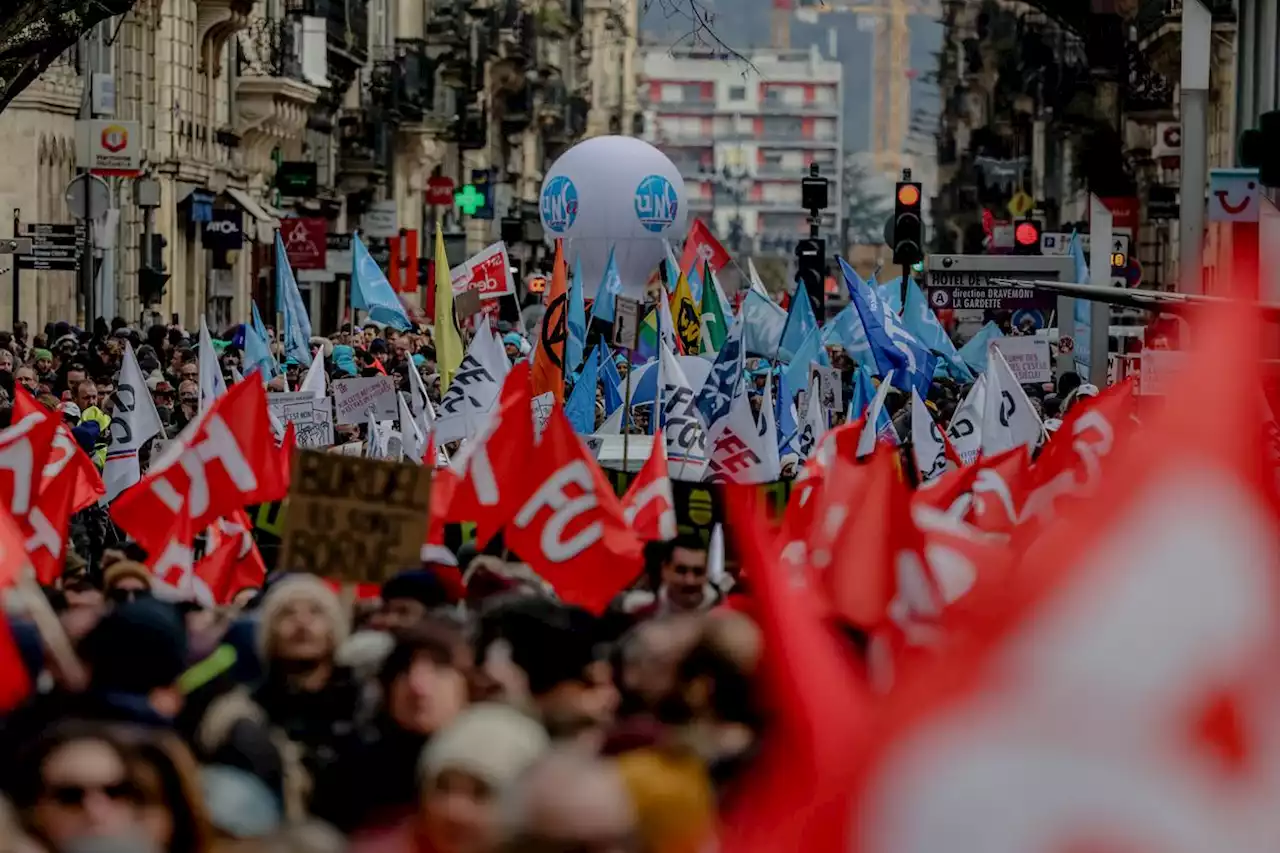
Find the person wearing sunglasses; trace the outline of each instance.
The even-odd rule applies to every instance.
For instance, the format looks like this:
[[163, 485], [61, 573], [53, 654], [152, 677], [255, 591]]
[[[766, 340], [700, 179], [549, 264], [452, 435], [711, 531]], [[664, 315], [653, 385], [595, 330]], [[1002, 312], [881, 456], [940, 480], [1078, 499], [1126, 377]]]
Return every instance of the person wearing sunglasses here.
[[152, 576], [145, 566], [134, 561], [122, 560], [111, 565], [104, 574], [103, 584], [105, 597], [113, 607], [143, 598], [149, 598], [152, 594]]
[[127, 753], [107, 726], [96, 723], [62, 723], [51, 729], [17, 759], [12, 787], [13, 799], [26, 829], [51, 849], [59, 849], [82, 838], [118, 836], [137, 831], [139, 817], [138, 790], [130, 776]]

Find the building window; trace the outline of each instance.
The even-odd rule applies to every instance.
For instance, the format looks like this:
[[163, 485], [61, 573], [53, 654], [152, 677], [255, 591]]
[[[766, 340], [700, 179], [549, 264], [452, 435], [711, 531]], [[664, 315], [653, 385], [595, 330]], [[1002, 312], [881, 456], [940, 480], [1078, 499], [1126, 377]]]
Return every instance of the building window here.
[[746, 100], [746, 90], [745, 86], [733, 86], [729, 88], [728, 97], [730, 101], [739, 102]]
[[701, 84], [683, 84], [681, 87], [681, 96], [680, 100], [685, 103], [698, 103], [703, 101], [702, 90]]
[[678, 103], [683, 101], [683, 87], [677, 84], [664, 84], [661, 88], [661, 93], [660, 97], [663, 102]]
[[791, 138], [798, 139], [802, 138], [803, 124], [801, 119], [790, 117], [765, 117], [763, 121], [763, 136], [768, 139], [784, 139]]
[[764, 104], [774, 106], [782, 104], [782, 95], [778, 88], [774, 87], [767, 87], [764, 92]]

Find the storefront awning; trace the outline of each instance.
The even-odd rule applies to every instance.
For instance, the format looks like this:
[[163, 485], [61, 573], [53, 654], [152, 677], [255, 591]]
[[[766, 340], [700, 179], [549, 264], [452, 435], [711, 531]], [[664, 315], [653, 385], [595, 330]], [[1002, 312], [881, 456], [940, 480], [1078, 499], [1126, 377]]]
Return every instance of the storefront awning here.
[[227, 187], [224, 192], [256, 222], [255, 235], [258, 243], [271, 244], [274, 240], [274, 234], [279, 225], [278, 219], [269, 214], [260, 203], [255, 200], [242, 190], [231, 187]]

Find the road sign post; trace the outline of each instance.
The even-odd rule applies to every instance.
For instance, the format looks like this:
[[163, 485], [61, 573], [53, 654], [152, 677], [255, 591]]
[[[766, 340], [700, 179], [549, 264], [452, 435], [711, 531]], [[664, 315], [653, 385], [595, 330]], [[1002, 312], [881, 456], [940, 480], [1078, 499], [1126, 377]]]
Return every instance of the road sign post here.
[[[1000, 283], [998, 279], [1033, 280], [1074, 282], [1074, 263], [1065, 256], [968, 255], [929, 255], [926, 265], [928, 297], [934, 308], [953, 308], [959, 311], [1009, 311], [1015, 320], [1022, 311], [1030, 318], [1041, 318], [1045, 327], [1055, 318], [1060, 338], [1071, 338], [1075, 335], [1073, 314], [1075, 301], [1072, 297], [1046, 295]], [[1073, 369], [1069, 359], [1058, 358], [1057, 376]]]

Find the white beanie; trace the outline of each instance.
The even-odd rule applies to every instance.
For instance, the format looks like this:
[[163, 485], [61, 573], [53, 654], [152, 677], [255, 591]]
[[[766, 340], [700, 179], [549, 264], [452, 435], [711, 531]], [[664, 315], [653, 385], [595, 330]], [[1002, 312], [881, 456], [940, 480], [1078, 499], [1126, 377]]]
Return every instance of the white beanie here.
[[549, 736], [540, 723], [510, 706], [496, 703], [481, 703], [472, 706], [432, 737], [423, 751], [419, 764], [419, 779], [426, 784], [446, 771], [452, 770], [473, 776], [497, 792], [508, 786], [551, 747]]
[[265, 664], [271, 657], [271, 640], [275, 624], [284, 608], [291, 603], [301, 600], [311, 600], [329, 618], [335, 654], [347, 639], [350, 631], [349, 620], [336, 593], [317, 576], [306, 574], [295, 574], [287, 576], [268, 587], [262, 603], [257, 640], [258, 653]]

